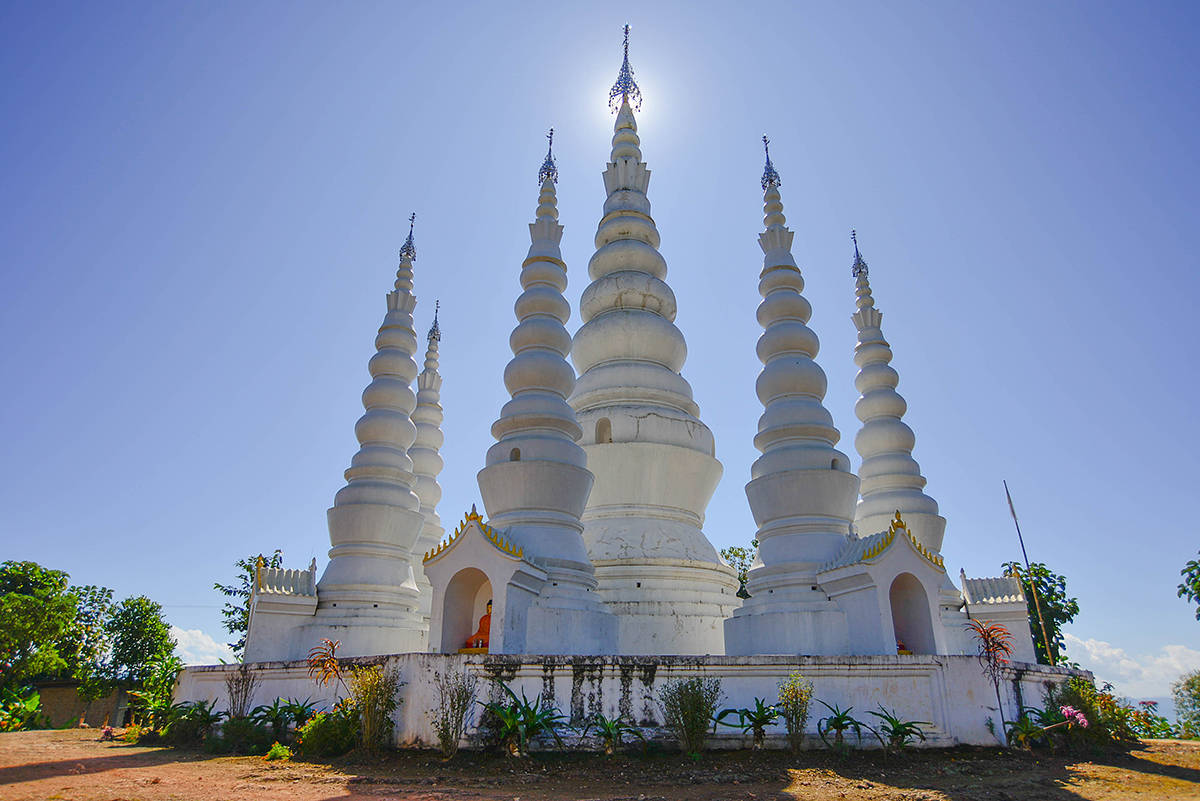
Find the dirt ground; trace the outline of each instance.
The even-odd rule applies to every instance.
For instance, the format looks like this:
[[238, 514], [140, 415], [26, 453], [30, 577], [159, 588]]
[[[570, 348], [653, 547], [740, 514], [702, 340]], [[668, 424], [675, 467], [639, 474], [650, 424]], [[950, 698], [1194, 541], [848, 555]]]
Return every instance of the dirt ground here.
[[696, 764], [674, 754], [626, 755], [609, 758], [592, 754], [543, 754], [522, 761], [464, 752], [447, 764], [430, 752], [401, 752], [370, 761], [341, 760], [330, 763], [266, 762], [260, 757], [214, 757], [197, 752], [99, 742], [97, 730], [59, 730], [0, 734], [0, 800], [5, 801], [243, 801], [269, 799], [304, 801], [403, 799], [414, 801], [556, 801], [560, 799], [593, 799], [607, 801], [782, 801], [786, 799], [923, 801], [970, 799], [1013, 800], [1200, 799], [1200, 742], [1147, 741], [1142, 749], [1091, 760], [1078, 756], [979, 749], [916, 751], [890, 758], [876, 752], [854, 753], [844, 760], [826, 752], [805, 752], [796, 758], [784, 752], [744, 752], [708, 753]]

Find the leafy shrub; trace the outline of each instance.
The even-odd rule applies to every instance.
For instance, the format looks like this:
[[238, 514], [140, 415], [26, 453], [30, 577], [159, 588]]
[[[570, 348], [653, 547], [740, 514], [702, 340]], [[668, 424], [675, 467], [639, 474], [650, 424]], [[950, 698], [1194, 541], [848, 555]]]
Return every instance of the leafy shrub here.
[[220, 753], [226, 753], [260, 755], [267, 752], [274, 740], [270, 728], [247, 717], [227, 719], [221, 727], [219, 737], [209, 738], [208, 745], [209, 749]]
[[1139, 740], [1134, 727], [1134, 710], [1112, 693], [1112, 686], [1106, 683], [1098, 689], [1092, 681], [1078, 677], [1072, 677], [1059, 685], [1050, 687], [1045, 694], [1046, 720], [1053, 718], [1054, 710], [1059, 710], [1059, 720], [1063, 720], [1061, 709], [1065, 707], [1082, 714], [1088, 722], [1087, 726], [1070, 727], [1066, 735], [1066, 742], [1078, 741], [1102, 748], [1135, 743]]
[[660, 692], [659, 705], [663, 713], [666, 726], [674, 732], [683, 753], [697, 759], [703, 748], [706, 735], [715, 712], [722, 698], [721, 683], [718, 678], [697, 678], [666, 681]]
[[306, 698], [304, 702], [297, 699], [288, 699], [285, 706], [292, 724], [297, 729], [301, 727], [311, 719], [316, 713], [316, 705], [310, 698]]
[[1007, 738], [1009, 743], [1029, 750], [1035, 745], [1055, 745], [1055, 738], [1068, 738], [1074, 729], [1086, 729], [1091, 725], [1085, 714], [1069, 705], [1063, 705], [1056, 708], [1050, 707], [1046, 709], [1024, 708], [1016, 720], [1007, 724]]
[[[864, 726], [869, 729], [863, 722], [855, 718], [851, 714], [853, 707], [842, 710], [836, 705], [832, 706], [818, 699], [818, 701], [830, 711], [830, 715], [819, 720], [817, 724], [818, 734], [826, 746], [845, 756], [850, 747], [845, 741], [845, 733], [851, 730], [855, 732], [856, 738], [860, 743]], [[831, 731], [834, 735], [833, 743], [826, 737]]]
[[288, 703], [281, 698], [276, 698], [272, 705], [261, 705], [254, 708], [250, 713], [250, 718], [262, 725], [270, 728], [276, 741], [283, 741], [288, 737], [289, 726], [292, 721], [292, 711]]
[[541, 694], [531, 703], [523, 692], [519, 698], [507, 685], [497, 682], [509, 698], [508, 702], [500, 701], [483, 704], [486, 710], [493, 720], [497, 738], [509, 756], [527, 756], [528, 742], [539, 735], [550, 734], [562, 748], [563, 743], [557, 729], [565, 724], [565, 717], [552, 705], [544, 705]]
[[793, 752], [799, 751], [803, 743], [804, 731], [809, 714], [809, 709], [813, 694], [813, 684], [798, 671], [793, 671], [784, 682], [779, 685], [779, 700], [776, 707], [784, 719], [787, 728], [789, 744]]
[[451, 670], [443, 674], [435, 672], [434, 676], [438, 697], [438, 706], [429, 712], [433, 717], [433, 726], [438, 738], [439, 747], [445, 759], [451, 759], [456, 753], [475, 704], [477, 688], [477, 680], [474, 675]]
[[926, 738], [921, 726], [933, 724], [926, 721], [906, 721], [898, 717], [894, 711], [890, 711], [879, 704], [879, 712], [867, 711], [867, 715], [872, 715], [880, 720], [879, 729], [871, 729], [879, 740], [885, 751], [894, 753], [904, 749], [912, 739], [918, 739], [923, 742]]
[[360, 743], [366, 751], [371, 752], [391, 744], [394, 732], [394, 725], [391, 716], [401, 702], [398, 696], [399, 689], [404, 683], [400, 681], [398, 669], [386, 670], [381, 666], [353, 666], [349, 686], [351, 703], [356, 711], [359, 725]]
[[0, 732], [7, 732], [45, 728], [49, 728], [49, 720], [41, 713], [41, 698], [36, 689], [31, 687], [20, 690], [4, 689], [2, 698], [0, 698]]
[[359, 728], [356, 710], [346, 704], [341, 704], [332, 711], [317, 713], [296, 732], [295, 742], [296, 750], [305, 756], [336, 757], [351, 751], [359, 742]]
[[581, 737], [585, 736], [590, 729], [594, 727], [601, 741], [603, 750], [606, 755], [610, 756], [620, 749], [624, 735], [630, 734], [645, 742], [645, 738], [639, 727], [628, 721], [622, 716], [612, 719], [606, 717], [601, 712], [596, 712], [588, 721], [580, 733]]
[[774, 723], [781, 713], [774, 705], [766, 705], [764, 699], [755, 697], [755, 708], [727, 709], [723, 710], [714, 718], [714, 726], [723, 723], [725, 718], [731, 715], [737, 715], [739, 721], [734, 724], [724, 724], [741, 728], [744, 734], [748, 732], [753, 732], [753, 749], [758, 751], [762, 748], [765, 738], [765, 727]]
[[199, 745], [208, 739], [214, 727], [224, 717], [224, 713], [214, 711], [216, 701], [198, 701], [176, 705], [172, 710], [167, 723], [162, 732], [164, 742], [175, 745]]
[[145, 668], [146, 672], [141, 689], [127, 691], [132, 699], [131, 706], [138, 722], [154, 729], [166, 726], [174, 708], [172, 703], [175, 682], [184, 665], [178, 657], [168, 655], [158, 657]]
[[1200, 669], [1185, 674], [1172, 685], [1172, 690], [1175, 708], [1181, 736], [1188, 738], [1195, 738], [1200, 737]]
[[1157, 702], [1153, 701], [1143, 701], [1138, 704], [1138, 708], [1133, 709], [1131, 724], [1134, 731], [1141, 738], [1170, 738], [1174, 736], [1175, 732], [1169, 721], [1163, 716], [1159, 714]]
[[1045, 744], [1049, 742], [1049, 735], [1041, 720], [1043, 711], [1032, 708], [1025, 708], [1015, 721], [1008, 722], [1007, 738], [1010, 745], [1014, 745], [1027, 750], [1038, 744]]
[[286, 761], [291, 759], [293, 755], [292, 749], [276, 741], [267, 752], [263, 758], [268, 761]]

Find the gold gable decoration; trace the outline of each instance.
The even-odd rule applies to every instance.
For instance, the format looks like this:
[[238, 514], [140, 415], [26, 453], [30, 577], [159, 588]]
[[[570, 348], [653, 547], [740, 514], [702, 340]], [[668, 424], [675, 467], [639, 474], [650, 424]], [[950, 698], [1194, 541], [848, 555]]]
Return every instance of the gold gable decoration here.
[[516, 558], [523, 558], [523, 549], [503, 537], [492, 527], [484, 521], [473, 503], [471, 509], [449, 537], [432, 550], [426, 552], [423, 559], [423, 563], [435, 558], [441, 554], [455, 542], [472, 522], [477, 524], [487, 540], [503, 552]]
[[944, 560], [942, 556], [931, 551], [918, 541], [909, 530], [906, 524], [902, 519], [900, 511], [896, 510], [894, 519], [890, 523], [888, 532], [875, 544], [863, 554], [862, 561], [867, 561], [876, 557], [885, 551], [895, 539], [898, 532], [903, 531], [905, 535], [919, 554], [933, 565], [944, 570]]

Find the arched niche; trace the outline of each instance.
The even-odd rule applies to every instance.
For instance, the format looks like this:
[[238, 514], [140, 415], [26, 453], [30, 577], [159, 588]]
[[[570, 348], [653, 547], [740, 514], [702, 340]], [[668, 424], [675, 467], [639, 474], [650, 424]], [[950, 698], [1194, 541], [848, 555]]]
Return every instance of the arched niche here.
[[892, 582], [889, 593], [890, 606], [894, 632], [898, 649], [903, 642], [903, 648], [914, 654], [930, 654], [937, 653], [927, 595], [919, 580], [910, 573], [901, 573]]
[[609, 443], [613, 443], [612, 429], [612, 425], [609, 418], [601, 418], [596, 422], [595, 431], [595, 442], [598, 444]]
[[443, 605], [441, 646], [444, 653], [455, 653], [466, 644], [467, 639], [476, 632], [480, 618], [486, 613], [487, 602], [492, 599], [492, 585], [484, 572], [476, 568], [464, 568], [454, 575], [446, 585]]

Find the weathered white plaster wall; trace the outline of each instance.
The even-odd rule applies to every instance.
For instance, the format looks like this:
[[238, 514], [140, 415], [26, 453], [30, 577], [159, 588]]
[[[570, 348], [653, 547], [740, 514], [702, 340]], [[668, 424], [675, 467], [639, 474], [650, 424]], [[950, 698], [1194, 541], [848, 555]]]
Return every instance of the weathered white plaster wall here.
[[[716, 657], [668, 656], [631, 657], [415, 654], [349, 660], [345, 663], [384, 664], [401, 670], [403, 702], [395, 715], [397, 744], [403, 747], [433, 747], [437, 742], [429, 721], [436, 702], [435, 673], [465, 669], [480, 677], [479, 699], [499, 697], [501, 691], [489, 679], [499, 679], [531, 699], [542, 693], [576, 724], [598, 710], [611, 718], [623, 713], [645, 727], [648, 738], [669, 741], [656, 700], [665, 681], [700, 676], [721, 678], [724, 697], [722, 706], [753, 706], [755, 696], [774, 702], [778, 685], [792, 670], [800, 670], [816, 687], [808, 725], [811, 747], [819, 746], [816, 725], [826, 711], [815, 699], [853, 709], [859, 719], [874, 720], [864, 713], [880, 704], [909, 720], [928, 721], [926, 747], [999, 744], [985, 723], [989, 717], [1001, 731], [993, 687], [981, 673], [978, 661], [972, 656], [772, 656]], [[278, 697], [313, 698], [328, 707], [334, 702], [333, 687], [319, 688], [309, 679], [304, 662], [266, 662], [253, 665], [262, 680], [251, 703], [268, 703]], [[1040, 705], [1046, 683], [1091, 673], [1014, 662], [1002, 688], [1006, 720], [1022, 705]], [[216, 700], [218, 710], [225, 704], [225, 676], [237, 666], [189, 667], [180, 677], [175, 700]], [[709, 741], [712, 748], [747, 748], [750, 742], [733, 728], [722, 727]], [[780, 725], [768, 729], [768, 747], [785, 747], [787, 731]], [[564, 737], [569, 747], [578, 738]]]

